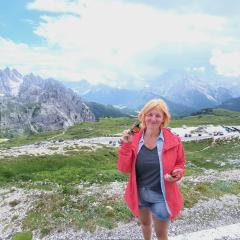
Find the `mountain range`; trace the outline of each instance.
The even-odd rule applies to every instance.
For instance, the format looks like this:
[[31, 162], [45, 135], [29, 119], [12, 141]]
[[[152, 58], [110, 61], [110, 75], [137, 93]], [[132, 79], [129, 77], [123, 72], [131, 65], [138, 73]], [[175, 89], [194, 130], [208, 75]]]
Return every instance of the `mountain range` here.
[[61, 129], [85, 121], [95, 121], [96, 118], [108, 116], [113, 117], [136, 115], [147, 101], [154, 98], [161, 98], [165, 100], [169, 107], [172, 116], [182, 116], [189, 115], [204, 108], [221, 107], [232, 110], [239, 111], [240, 91], [239, 79], [229, 79], [225, 78], [217, 81], [217, 76], [212, 73], [208, 77], [212, 80], [208, 82], [206, 74], [191, 72], [172, 70], [154, 79], [149, 79], [149, 85], [142, 89], [123, 89], [111, 87], [103, 84], [93, 85], [86, 81], [82, 80], [78, 82], [61, 82], [50, 78], [44, 79], [31, 73], [25, 76], [14, 69], [7, 68], [0, 71], [0, 127], [1, 133], [24, 132], [28, 131], [33, 132], [39, 132], [49, 130]]
[[84, 100], [96, 102], [103, 104], [110, 104], [121, 109], [129, 108], [136, 111], [142, 107], [147, 100], [154, 98], [163, 98], [167, 103], [173, 116], [182, 116], [199, 110], [203, 108], [207, 108], [216, 107], [224, 102], [240, 95], [240, 78], [230, 78], [219, 76], [210, 70], [204, 71], [185, 71], [169, 70], [169, 71], [153, 79], [149, 79], [148, 84], [144, 89], [121, 89], [112, 87], [102, 84], [96, 85], [92, 85], [86, 81], [83, 80], [78, 82], [65, 82], [64, 84], [72, 89], [80, 95]]
[[217, 107], [221, 108], [224, 108], [229, 110], [234, 111], [240, 112], [240, 97], [236, 98], [233, 98], [229, 100], [224, 102], [220, 105]]
[[20, 133], [28, 131], [37, 132], [60, 129], [85, 121], [95, 121], [95, 117], [87, 105], [82, 101], [81, 97], [70, 89], [65, 87], [62, 83], [53, 79], [44, 79], [38, 76], [31, 74], [24, 76], [15, 69], [11, 70], [8, 68], [0, 71], [0, 94], [1, 102], [0, 115], [1, 119], [0, 124], [1, 134], [5, 133], [9, 135], [16, 132]]

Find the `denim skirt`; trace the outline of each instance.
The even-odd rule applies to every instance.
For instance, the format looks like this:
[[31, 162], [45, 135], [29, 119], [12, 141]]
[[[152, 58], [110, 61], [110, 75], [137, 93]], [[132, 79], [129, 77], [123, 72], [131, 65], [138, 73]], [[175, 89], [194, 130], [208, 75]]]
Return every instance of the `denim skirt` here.
[[154, 217], [160, 220], [164, 221], [168, 221], [170, 216], [168, 211], [166, 205], [163, 195], [160, 193], [153, 191], [147, 187], [138, 187], [139, 207], [139, 209], [147, 208], [150, 210]]

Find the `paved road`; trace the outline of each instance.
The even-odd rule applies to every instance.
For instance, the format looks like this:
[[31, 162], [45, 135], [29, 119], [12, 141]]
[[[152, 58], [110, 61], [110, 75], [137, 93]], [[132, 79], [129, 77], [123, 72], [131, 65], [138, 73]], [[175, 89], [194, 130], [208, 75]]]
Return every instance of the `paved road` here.
[[170, 237], [169, 240], [239, 240], [240, 238], [240, 223], [236, 223], [238, 224], [233, 224], [221, 227], [213, 228], [205, 230], [195, 232], [184, 234], [179, 235], [174, 237]]

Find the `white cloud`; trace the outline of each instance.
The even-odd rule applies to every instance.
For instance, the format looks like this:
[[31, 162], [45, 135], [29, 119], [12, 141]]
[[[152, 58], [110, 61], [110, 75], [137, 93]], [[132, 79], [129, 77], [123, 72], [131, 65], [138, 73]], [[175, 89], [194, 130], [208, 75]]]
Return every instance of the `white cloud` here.
[[60, 0], [34, 0], [36, 1], [27, 4], [27, 9], [32, 10], [38, 10], [52, 12], [61, 13], [68, 13], [66, 12], [73, 13], [78, 13], [79, 11], [79, 7], [80, 9], [85, 6], [84, 5], [80, 3], [83, 1], [78, 1]]
[[229, 77], [239, 77], [240, 75], [240, 51], [230, 52], [222, 52], [222, 51], [218, 49], [214, 49], [212, 52], [212, 56], [210, 60], [210, 63], [215, 66], [216, 70], [219, 73], [217, 74], [223, 75]]
[[[85, 3], [85, 8], [75, 7], [73, 12], [79, 11], [80, 17], [75, 15], [61, 15], [56, 17], [42, 16], [42, 21], [35, 30], [36, 34], [46, 39], [50, 46], [56, 45], [67, 51], [73, 49], [78, 52], [81, 59], [93, 59], [98, 62], [121, 67], [127, 66], [134, 56], [146, 52], [166, 43], [179, 44], [189, 44], [193, 46], [201, 43], [216, 44], [224, 44], [232, 40], [229, 37], [221, 36], [222, 29], [227, 25], [226, 19], [202, 14], [184, 15], [178, 15], [173, 12], [163, 12], [141, 4], [129, 4], [118, 1], [111, 2], [109, 1], [92, 1], [90, 0]], [[66, 10], [72, 7], [65, 6]], [[40, 9], [44, 9], [43, 5]]]
[[[0, 57], [1, 55], [0, 61], [0, 65], [2, 69], [6, 66], [10, 66], [14, 67], [15, 66], [19, 68], [25, 72], [25, 71], [29, 72], [33, 66], [30, 64], [33, 59], [33, 51], [29, 48], [27, 44], [17, 44], [10, 40], [7, 40], [3, 38], [0, 38]], [[28, 65], [29, 63], [29, 67], [25, 67]]]
[[190, 67], [188, 67], [187, 66], [186, 71], [191, 72], [198, 72], [202, 73], [206, 71], [206, 68], [202, 66], [203, 67], [192, 67], [194, 68]]
[[[153, 54], [159, 53], [158, 59], [167, 55], [169, 48], [164, 49], [164, 45], [171, 46], [177, 51], [178, 47], [184, 54], [184, 50], [195, 49], [202, 45], [221, 47], [230, 45], [234, 40], [230, 35], [226, 35], [224, 31], [228, 28], [229, 20], [223, 17], [197, 13], [185, 14], [172, 11], [166, 11], [139, 3], [137, 4], [122, 1], [98, 0], [77, 1], [63, 0], [35, 0], [27, 5], [28, 10], [35, 10], [44, 11], [39, 23], [33, 30], [36, 35], [45, 40], [45, 45], [32, 47], [25, 44], [16, 44], [10, 40], [0, 39], [0, 66], [12, 66], [24, 73], [33, 72], [44, 77], [53, 77], [59, 79], [78, 81], [83, 78], [94, 83], [106, 83], [114, 86], [124, 86], [131, 84], [145, 85], [147, 77], [157, 75], [169, 67], [173, 68], [178, 64], [173, 55], [173, 60], [165, 64], [163, 59], [160, 65], [153, 64], [145, 57]], [[59, 13], [54, 15], [47, 13]]]
[[[91, 64], [94, 66], [88, 66], [92, 63], [84, 64], [84, 60], [79, 58], [79, 54], [75, 52], [67, 52], [60, 50], [56, 50], [45, 47], [31, 47], [25, 44], [18, 44], [13, 42], [13, 41], [2, 38], [0, 38], [0, 70], [8, 66], [17, 69], [20, 73], [24, 74], [28, 74], [32, 72], [45, 78], [55, 78], [59, 80], [74, 81], [78, 81], [82, 79], [90, 80], [91, 84], [104, 83], [109, 83], [109, 85], [117, 85], [114, 81], [118, 78], [116, 77], [117, 71], [114, 71], [104, 66], [99, 67], [97, 64]], [[126, 86], [126, 83], [120, 82], [118, 86]]]
[[[86, 3], [85, 9], [77, 8], [73, 10], [79, 9], [80, 16], [64, 15], [56, 17], [51, 17], [43, 16], [42, 21], [39, 26], [34, 32], [40, 36], [46, 38], [49, 42], [58, 44], [62, 47], [67, 48], [70, 46], [83, 48], [87, 51], [99, 51], [99, 48], [103, 49], [104, 51], [130, 55], [140, 51], [148, 50], [157, 46], [162, 43], [170, 42], [175, 43], [187, 43], [194, 44], [204, 42], [220, 44], [227, 43], [232, 39], [228, 37], [222, 36], [223, 29], [227, 26], [227, 21], [223, 18], [201, 14], [183, 15], [178, 15], [173, 12], [163, 12], [141, 4], [129, 4], [116, 1], [112, 2], [108, 1], [90, 1]], [[101, 56], [104, 53], [100, 52]]]

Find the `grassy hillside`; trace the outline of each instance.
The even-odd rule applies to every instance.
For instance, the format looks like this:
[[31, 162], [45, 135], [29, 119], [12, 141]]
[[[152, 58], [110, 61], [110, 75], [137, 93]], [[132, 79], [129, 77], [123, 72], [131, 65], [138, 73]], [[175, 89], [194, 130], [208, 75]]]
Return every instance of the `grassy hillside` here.
[[240, 125], [240, 113], [224, 109], [206, 109], [199, 112], [194, 115], [186, 117], [175, 119], [172, 120], [170, 124], [171, 127], [179, 127], [183, 125], [191, 126], [204, 125], [208, 124], [219, 125]]
[[102, 118], [96, 122], [84, 122], [71, 127], [65, 130], [60, 130], [42, 133], [36, 134], [24, 135], [10, 139], [6, 142], [0, 142], [0, 148], [3, 147], [5, 148], [27, 144], [35, 143], [36, 142], [48, 140], [71, 139], [75, 139], [92, 137], [103, 136], [107, 136], [115, 134], [120, 132], [130, 127], [134, 123], [135, 119], [131, 118]]
[[[103, 147], [94, 151], [89, 151], [89, 149], [76, 148], [74, 152], [73, 149], [69, 149], [65, 155], [28, 156], [10, 157], [5, 157], [4, 159], [0, 159], [0, 183], [4, 185], [5, 183], [11, 184], [13, 183], [17, 184], [21, 181], [25, 182], [31, 180], [31, 182], [36, 182], [44, 180], [62, 185], [69, 184], [75, 184], [82, 181], [93, 183], [104, 182], [111, 182], [115, 180], [123, 180], [127, 179], [116, 171], [117, 149], [109, 147]], [[235, 168], [240, 168], [240, 162], [231, 161], [240, 157], [240, 148], [236, 147], [240, 144], [239, 138], [231, 141], [220, 141], [215, 144], [212, 144], [212, 139], [203, 141], [195, 142], [185, 142], [184, 145], [187, 161], [187, 170], [186, 175], [198, 174], [202, 173], [205, 169], [212, 169], [225, 170]]]
[[122, 112], [118, 109], [114, 107], [111, 105], [105, 105], [94, 102], [85, 102], [86, 104], [94, 114], [97, 119], [105, 117], [128, 117], [129, 115]]
[[[101, 118], [96, 122], [86, 122], [67, 128], [69, 129], [42, 133], [38, 134], [24, 135], [9, 140], [9, 141], [0, 143], [0, 148], [3, 148], [33, 143], [40, 141], [50, 140], [69, 139], [76, 139], [89, 137], [106, 136], [112, 135], [120, 133], [125, 129], [129, 129], [136, 120], [137, 119], [131, 118]], [[193, 126], [209, 124], [218, 125], [220, 124], [225, 125], [240, 125], [240, 112], [234, 112], [222, 109], [208, 109], [196, 115], [192, 116], [175, 119], [172, 119], [169, 126], [172, 127], [181, 127], [182, 125]]]
[[222, 108], [228, 109], [233, 111], [237, 111], [240, 112], [240, 97], [236, 98], [229, 99], [229, 100], [222, 103], [219, 107]]
[[[38, 229], [43, 236], [58, 228], [65, 228], [68, 223], [72, 226], [86, 230], [94, 231], [99, 226], [110, 228], [117, 226], [117, 223], [121, 221], [129, 222], [133, 217], [122, 200], [122, 196], [109, 195], [102, 191], [98, 186], [104, 187], [105, 184], [117, 181], [122, 182], [127, 180], [126, 176], [118, 172], [116, 168], [117, 153], [117, 149], [104, 147], [92, 152], [79, 149], [79, 151], [69, 151], [67, 155], [39, 156], [20, 156], [16, 158], [6, 158], [0, 160], [0, 187], [9, 187], [13, 186], [28, 189], [40, 189], [51, 192], [38, 199], [33, 208], [29, 210], [22, 223], [24, 231], [32, 231]], [[239, 146], [240, 140], [235, 139], [230, 142], [219, 142], [214, 144], [209, 140], [198, 142], [189, 142], [184, 144], [187, 162], [186, 165], [186, 175], [191, 176], [201, 175], [204, 171], [212, 169], [222, 171], [233, 169], [240, 168], [240, 164], [239, 160], [240, 150]], [[199, 183], [193, 184], [188, 182], [184, 182], [181, 187], [185, 200], [185, 207], [192, 207], [199, 199], [216, 198], [228, 193], [233, 194], [240, 194], [240, 186], [239, 182], [231, 182], [217, 181], [209, 183]], [[8, 204], [15, 206], [19, 202], [13, 201]], [[79, 184], [84, 187], [79, 189]], [[239, 161], [232, 161], [234, 159]]]
[[[116, 168], [117, 154], [118, 149], [104, 146], [94, 151], [86, 147], [84, 148], [68, 149], [65, 155], [30, 156], [25, 155], [0, 159], [0, 188], [17, 187], [25, 189], [40, 189], [46, 191], [36, 201], [21, 222], [24, 231], [31, 235], [33, 230], [38, 230], [42, 237], [57, 229], [65, 229], [66, 227], [94, 231], [98, 226], [108, 228], [116, 227], [119, 222], [128, 222], [132, 220], [132, 215], [122, 200], [122, 196], [107, 194], [109, 188], [108, 184], [115, 182], [121, 184], [128, 180], [124, 174], [119, 173]], [[212, 139], [195, 142], [184, 142], [186, 157], [186, 176], [201, 176], [208, 170], [214, 170], [223, 171], [235, 169], [240, 169], [239, 155], [240, 157], [239, 139], [234, 139], [227, 141], [212, 142]], [[65, 131], [58, 131], [19, 137], [0, 144], [3, 148], [40, 141], [56, 139], [72, 139], [84, 137], [103, 136], [117, 133], [131, 126], [135, 119], [129, 118], [106, 118], [94, 123], [83, 123], [70, 128]], [[181, 186], [185, 201], [185, 207], [191, 207], [201, 199], [217, 198], [226, 194], [240, 194], [240, 183], [236, 181], [226, 181], [204, 182], [195, 183], [184, 181]], [[240, 125], [239, 114], [222, 110], [215, 110], [196, 116], [172, 120], [171, 126], [192, 125], [203, 124], [203, 120], [210, 124], [229, 124]], [[17, 205], [18, 201], [14, 200], [8, 203], [13, 207]]]

